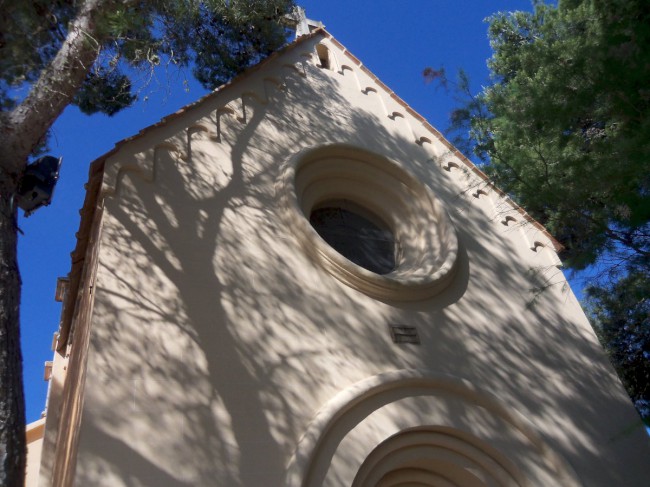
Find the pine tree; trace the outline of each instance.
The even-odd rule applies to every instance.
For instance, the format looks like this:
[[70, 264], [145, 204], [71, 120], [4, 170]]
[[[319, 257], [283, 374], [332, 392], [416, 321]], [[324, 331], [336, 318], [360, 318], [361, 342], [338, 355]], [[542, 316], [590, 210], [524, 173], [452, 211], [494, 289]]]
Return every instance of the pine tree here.
[[635, 402], [644, 418], [650, 418], [647, 402], [650, 385], [650, 353], [648, 345], [647, 293], [650, 289], [650, 117], [650, 4], [640, 0], [560, 0], [556, 6], [535, 2], [532, 12], [497, 13], [488, 19], [493, 56], [488, 62], [493, 82], [475, 97], [470, 94], [467, 77], [461, 76], [459, 86], [466, 100], [452, 115], [452, 127], [484, 163], [485, 172], [551, 232], [565, 248], [562, 257], [566, 266], [579, 271], [589, 267], [597, 272], [597, 279], [585, 290], [593, 305], [589, 308], [600, 337]]

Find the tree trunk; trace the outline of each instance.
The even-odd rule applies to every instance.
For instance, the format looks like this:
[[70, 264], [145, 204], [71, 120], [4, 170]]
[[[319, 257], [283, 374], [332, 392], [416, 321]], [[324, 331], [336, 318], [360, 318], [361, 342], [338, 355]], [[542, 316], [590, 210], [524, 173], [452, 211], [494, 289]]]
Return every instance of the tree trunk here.
[[25, 407], [23, 390], [22, 359], [20, 343], [19, 314], [21, 281], [17, 261], [17, 233], [16, 218], [17, 212], [10, 195], [14, 193], [13, 188], [3, 187], [0, 193], [0, 485], [7, 487], [23, 487], [25, 472]]
[[43, 71], [25, 99], [10, 112], [0, 111], [0, 487], [22, 487], [24, 483], [26, 457], [25, 442], [25, 410], [22, 379], [22, 360], [20, 344], [19, 310], [21, 283], [17, 262], [17, 244], [16, 209], [13, 203], [13, 198], [31, 152], [45, 136], [56, 119], [72, 100], [97, 58], [103, 40], [98, 37], [98, 23], [105, 14], [119, 7], [125, 8], [135, 0], [84, 0], [74, 20], [69, 26], [66, 38], [54, 59]]

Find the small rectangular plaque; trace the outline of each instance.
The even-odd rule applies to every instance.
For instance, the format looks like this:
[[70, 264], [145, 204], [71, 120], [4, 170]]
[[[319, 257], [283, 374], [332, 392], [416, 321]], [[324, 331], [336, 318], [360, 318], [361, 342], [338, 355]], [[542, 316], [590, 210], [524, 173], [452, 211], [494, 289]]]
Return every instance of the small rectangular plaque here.
[[417, 329], [413, 326], [389, 324], [389, 328], [393, 342], [399, 344], [420, 344], [420, 340], [417, 331]]

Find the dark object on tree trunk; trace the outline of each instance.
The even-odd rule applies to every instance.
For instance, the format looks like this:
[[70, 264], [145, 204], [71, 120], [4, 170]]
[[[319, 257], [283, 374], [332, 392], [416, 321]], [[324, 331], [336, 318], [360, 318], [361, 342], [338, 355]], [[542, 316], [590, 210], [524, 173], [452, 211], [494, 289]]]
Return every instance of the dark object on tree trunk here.
[[26, 167], [16, 195], [16, 202], [19, 207], [25, 211], [25, 217], [31, 215], [34, 211], [42, 206], [46, 206], [50, 204], [55, 186], [58, 180], [60, 167], [62, 159], [51, 156], [43, 156], [31, 164]]

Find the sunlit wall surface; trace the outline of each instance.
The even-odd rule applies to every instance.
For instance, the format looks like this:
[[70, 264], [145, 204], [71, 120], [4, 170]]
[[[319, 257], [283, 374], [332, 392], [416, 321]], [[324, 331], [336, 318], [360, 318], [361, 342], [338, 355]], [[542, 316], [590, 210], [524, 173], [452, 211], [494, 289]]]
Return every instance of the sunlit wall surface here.
[[[70, 351], [69, 381], [51, 396], [48, 412], [57, 407], [58, 420], [46, 423], [41, 482], [101, 486], [388, 486], [400, 484], [478, 486], [579, 486], [648, 485], [650, 445], [641, 424], [561, 272], [552, 239], [475, 170], [425, 122], [325, 32], [301, 40], [240, 79], [122, 145], [105, 158], [101, 185], [89, 229], [87, 261], [82, 289], [88, 304], [73, 320]], [[353, 213], [352, 223], [337, 227], [345, 236], [343, 248], [331, 247], [313, 224], [324, 208]], [[356, 264], [347, 257], [381, 251], [380, 267]]]

